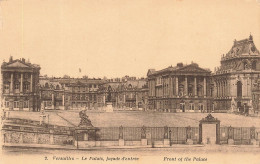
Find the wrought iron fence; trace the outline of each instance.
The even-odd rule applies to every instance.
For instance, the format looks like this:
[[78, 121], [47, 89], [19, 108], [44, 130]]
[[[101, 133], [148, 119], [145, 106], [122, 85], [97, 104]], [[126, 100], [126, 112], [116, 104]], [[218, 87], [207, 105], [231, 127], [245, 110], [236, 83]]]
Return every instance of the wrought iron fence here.
[[251, 144], [251, 140], [257, 140], [258, 138], [258, 133], [259, 133], [258, 129], [260, 130], [259, 128], [251, 127], [233, 127], [229, 126], [231, 127], [220, 127], [220, 143], [223, 144], [228, 144], [228, 140], [230, 139], [234, 141], [234, 144], [239, 145], [247, 145]]

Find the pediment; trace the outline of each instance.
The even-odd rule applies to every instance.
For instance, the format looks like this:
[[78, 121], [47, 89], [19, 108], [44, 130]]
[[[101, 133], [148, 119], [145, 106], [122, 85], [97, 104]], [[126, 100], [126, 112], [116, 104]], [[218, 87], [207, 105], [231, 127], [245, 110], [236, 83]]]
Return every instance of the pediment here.
[[203, 69], [197, 66], [191, 65], [187, 65], [189, 66], [186, 66], [182, 68], [181, 68], [177, 71], [184, 72], [189, 72], [204, 73], [210, 73], [210, 71], [208, 70]]
[[4, 67], [13, 68], [31, 68], [29, 66], [19, 61], [15, 61], [15, 62], [9, 64]]

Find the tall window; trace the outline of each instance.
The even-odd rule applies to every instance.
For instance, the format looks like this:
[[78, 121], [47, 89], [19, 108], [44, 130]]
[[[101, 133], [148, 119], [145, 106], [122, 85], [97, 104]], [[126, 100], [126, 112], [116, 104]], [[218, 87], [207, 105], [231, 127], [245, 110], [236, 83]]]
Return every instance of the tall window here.
[[21, 84], [17, 83], [15, 85], [15, 89], [19, 89], [20, 85]]
[[252, 69], [255, 70], [256, 70], [256, 66], [257, 62], [255, 61], [253, 61], [252, 64]]
[[194, 110], [194, 104], [192, 103], [190, 103], [190, 110]]
[[242, 85], [241, 81], [238, 81], [237, 84], [237, 97], [242, 97]]
[[29, 90], [30, 84], [29, 83], [25, 83], [24, 86], [24, 90], [27, 91]]
[[19, 102], [18, 101], [14, 101], [14, 108], [19, 108]]
[[5, 101], [5, 108], [9, 108], [9, 101]]
[[193, 95], [193, 85], [189, 85], [188, 88], [188, 95], [191, 96]]
[[10, 84], [8, 83], [9, 84], [4, 84], [4, 93], [9, 93], [10, 89], [9, 88]]
[[184, 86], [183, 85], [179, 85], [179, 91], [178, 89], [179, 96], [183, 96], [184, 94]]
[[28, 102], [30, 101], [26, 100], [28, 101], [24, 101], [24, 108], [28, 108], [29, 107], [29, 103]]

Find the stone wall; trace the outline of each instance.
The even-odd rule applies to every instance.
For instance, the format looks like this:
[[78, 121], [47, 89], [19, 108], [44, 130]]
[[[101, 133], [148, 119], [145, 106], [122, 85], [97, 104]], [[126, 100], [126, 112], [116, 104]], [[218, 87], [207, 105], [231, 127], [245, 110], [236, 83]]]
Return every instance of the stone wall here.
[[59, 145], [63, 145], [67, 144], [72, 143], [73, 137], [74, 136], [68, 135], [61, 135], [49, 133], [41, 133], [23, 132], [15, 131], [3, 130], [3, 138], [5, 143], [30, 144], [48, 144]]

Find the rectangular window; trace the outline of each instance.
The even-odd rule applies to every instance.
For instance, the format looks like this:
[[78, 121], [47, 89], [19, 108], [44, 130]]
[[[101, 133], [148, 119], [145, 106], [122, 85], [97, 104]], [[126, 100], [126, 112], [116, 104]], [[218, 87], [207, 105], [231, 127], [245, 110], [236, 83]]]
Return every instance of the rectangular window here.
[[29, 90], [29, 84], [24, 84], [24, 90]]
[[5, 108], [9, 108], [9, 101], [5, 101]]
[[19, 102], [18, 101], [14, 101], [14, 108], [19, 108]]
[[190, 103], [190, 110], [194, 110], [194, 104], [192, 103]]
[[15, 89], [19, 89], [20, 86], [17, 82], [15, 85]]
[[24, 108], [29, 108], [29, 101], [24, 101]]
[[4, 87], [4, 93], [9, 93], [10, 89], [9, 91], [9, 84], [5, 84]]

